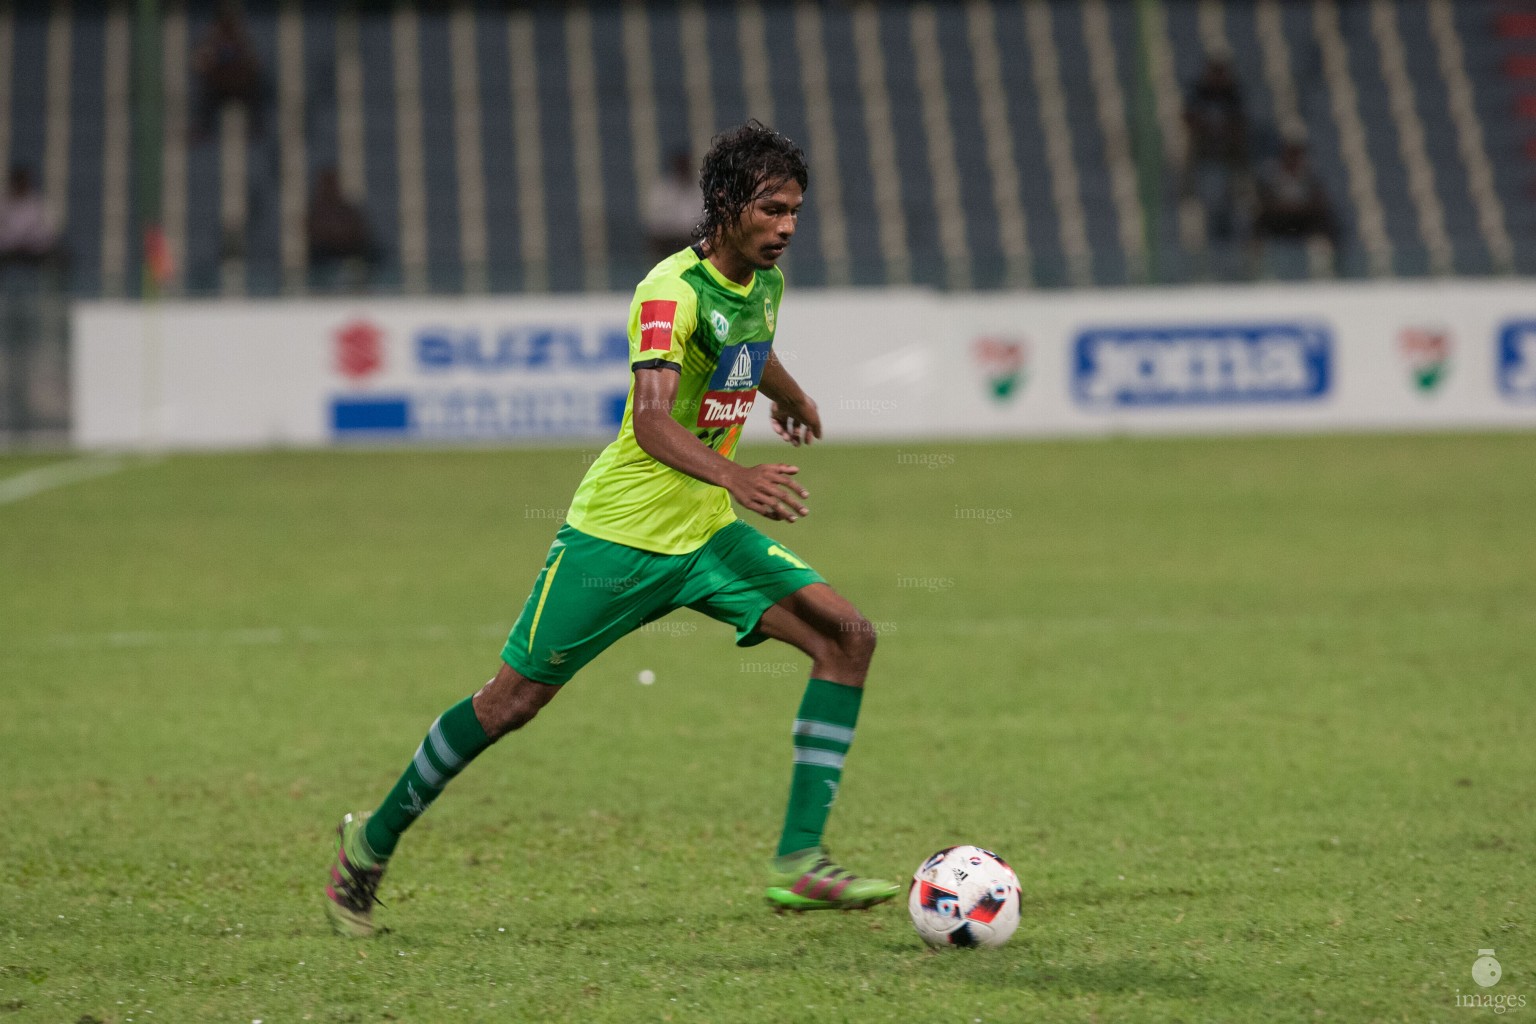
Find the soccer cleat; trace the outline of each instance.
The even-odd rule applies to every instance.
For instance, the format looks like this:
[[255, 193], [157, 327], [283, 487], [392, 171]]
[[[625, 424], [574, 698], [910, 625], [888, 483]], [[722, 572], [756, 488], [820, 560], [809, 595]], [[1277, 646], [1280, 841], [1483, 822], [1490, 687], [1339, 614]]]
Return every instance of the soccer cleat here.
[[861, 878], [833, 863], [824, 848], [819, 847], [777, 858], [773, 863], [773, 875], [771, 883], [765, 891], [766, 900], [778, 910], [802, 911], [828, 909], [846, 910], [865, 909], [890, 899], [900, 891], [899, 884], [879, 879]]
[[355, 845], [370, 814], [366, 811], [344, 816], [337, 830], [337, 850], [325, 891], [327, 899], [327, 913], [334, 929], [343, 936], [365, 938], [376, 933], [372, 915], [373, 906], [379, 902], [375, 893], [385, 870], [383, 863], [365, 867], [352, 863], [346, 852], [349, 844]]

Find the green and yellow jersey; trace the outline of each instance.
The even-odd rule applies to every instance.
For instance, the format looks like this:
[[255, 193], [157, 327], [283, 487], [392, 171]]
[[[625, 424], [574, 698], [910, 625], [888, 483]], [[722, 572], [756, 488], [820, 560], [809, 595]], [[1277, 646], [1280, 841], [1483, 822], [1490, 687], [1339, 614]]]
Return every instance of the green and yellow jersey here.
[[[680, 373], [673, 418], [716, 452], [732, 457], [770, 353], [784, 281], [781, 270], [756, 271], [749, 286], [728, 280], [692, 246], [660, 262], [637, 287], [630, 308], [628, 330], [632, 370], [659, 368]], [[700, 548], [717, 530], [736, 520], [727, 490], [692, 478], [653, 459], [636, 442], [633, 424], [634, 386], [632, 381], [619, 434], [591, 466], [575, 493], [567, 520], [573, 528], [602, 539], [663, 554], [684, 554]]]

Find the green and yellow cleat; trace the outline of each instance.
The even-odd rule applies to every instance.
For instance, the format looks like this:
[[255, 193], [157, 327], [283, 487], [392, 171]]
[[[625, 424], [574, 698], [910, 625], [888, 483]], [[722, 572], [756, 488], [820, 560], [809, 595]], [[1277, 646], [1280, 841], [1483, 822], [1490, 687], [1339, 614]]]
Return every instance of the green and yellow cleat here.
[[366, 811], [346, 815], [337, 829], [337, 848], [328, 883], [325, 889], [327, 914], [334, 929], [341, 935], [360, 938], [371, 937], [376, 931], [372, 916], [373, 906], [379, 902], [375, 894], [385, 869], [383, 864], [362, 865], [347, 853], [348, 849], [359, 850], [362, 831], [370, 814]]
[[818, 847], [777, 858], [773, 863], [771, 883], [765, 891], [766, 900], [778, 911], [841, 910], [865, 909], [891, 899], [901, 890], [899, 884], [879, 879], [861, 878], [833, 863], [824, 848]]

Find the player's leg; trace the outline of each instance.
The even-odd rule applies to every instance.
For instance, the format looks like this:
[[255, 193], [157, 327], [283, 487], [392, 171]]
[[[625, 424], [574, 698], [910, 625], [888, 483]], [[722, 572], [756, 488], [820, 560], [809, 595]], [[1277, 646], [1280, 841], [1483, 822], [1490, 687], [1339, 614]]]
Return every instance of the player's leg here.
[[535, 682], [503, 662], [496, 676], [476, 693], [452, 706], [436, 718], [398, 781], [375, 811], [347, 815], [338, 827], [337, 849], [326, 891], [328, 912], [338, 932], [363, 938], [373, 933], [372, 910], [383, 874], [401, 836], [441, 794], [446, 785], [474, 759], [498, 739], [528, 723], [559, 691], [560, 686]]
[[559, 691], [559, 685], [535, 681], [503, 662], [495, 676], [473, 695], [460, 701], [442, 713], [429, 729], [397, 783], [367, 821], [355, 852], [370, 861], [386, 861], [393, 853], [401, 836], [470, 762], [501, 737], [527, 724]]
[[400, 838], [464, 768], [503, 735], [527, 724], [559, 691], [559, 686], [535, 682], [503, 662], [495, 678], [436, 718], [403, 773], [375, 811], [346, 815], [336, 829], [336, 853], [326, 890], [326, 909], [334, 928], [345, 935], [367, 936], [373, 934], [373, 904], [378, 903], [378, 887]]
[[841, 909], [869, 906], [889, 898], [900, 889], [893, 883], [857, 877], [832, 863], [821, 845], [821, 835], [841, 781], [843, 763], [853, 738], [866, 677], [877, 639], [870, 623], [794, 553], [740, 521], [719, 532], [708, 545], [696, 578], [705, 595], [688, 606], [737, 626], [739, 646], [748, 646], [772, 638], [789, 643], [810, 656], [813, 670], [794, 727], [794, 760], [789, 801], [768, 897], [775, 905], [795, 909]]
[[326, 907], [338, 931], [362, 937], [373, 933], [372, 911], [377, 886], [402, 834], [421, 816], [454, 777], [498, 739], [528, 723], [581, 667], [644, 620], [656, 605], [670, 599], [666, 556], [656, 556], [587, 536], [563, 527], [506, 643], [497, 675], [476, 693], [456, 703], [435, 720], [396, 783], [375, 811], [348, 815], [342, 822]]
[[806, 587], [769, 607], [758, 622], [757, 632], [795, 647], [812, 658], [811, 674], [793, 727], [794, 759], [789, 799], [776, 856], [783, 857], [818, 848], [841, 781], [844, 762], [853, 741], [866, 677], [875, 646], [874, 630], [852, 604], [823, 582]]
[[812, 677], [862, 690], [876, 648], [877, 638], [873, 626], [850, 601], [823, 581], [806, 586], [779, 600], [763, 611], [755, 630], [767, 637], [788, 643], [812, 658]]
[[863, 908], [888, 900], [899, 892], [898, 884], [880, 879], [862, 878], [832, 862], [822, 843], [822, 834], [842, 780], [844, 762], [854, 738], [866, 678], [877, 640], [872, 626], [849, 601], [823, 582], [803, 588], [767, 608], [757, 625], [758, 633], [794, 645], [812, 659], [811, 676], [793, 726], [794, 762], [784, 824], [766, 896], [774, 905], [794, 910]]

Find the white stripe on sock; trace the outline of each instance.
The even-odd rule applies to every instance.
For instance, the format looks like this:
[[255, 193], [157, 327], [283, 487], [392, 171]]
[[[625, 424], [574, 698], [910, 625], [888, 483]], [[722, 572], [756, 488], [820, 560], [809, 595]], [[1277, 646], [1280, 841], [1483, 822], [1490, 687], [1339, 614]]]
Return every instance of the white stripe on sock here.
[[431, 764], [426, 749], [426, 741], [422, 742], [414, 756], [413, 763], [427, 785], [435, 789], [441, 789], [447, 779]]
[[811, 748], [796, 747], [794, 761], [798, 764], [806, 764], [839, 769], [843, 767], [846, 754]]
[[450, 746], [442, 732], [441, 723], [441, 716], [430, 727], [428, 736], [434, 752], [440, 761], [450, 773], [456, 774], [462, 767], [465, 762]]
[[854, 737], [854, 729], [812, 720], [796, 719], [794, 724], [793, 735], [821, 739], [851, 745]]

